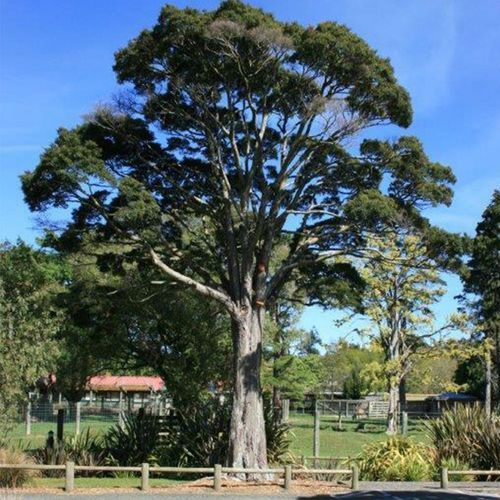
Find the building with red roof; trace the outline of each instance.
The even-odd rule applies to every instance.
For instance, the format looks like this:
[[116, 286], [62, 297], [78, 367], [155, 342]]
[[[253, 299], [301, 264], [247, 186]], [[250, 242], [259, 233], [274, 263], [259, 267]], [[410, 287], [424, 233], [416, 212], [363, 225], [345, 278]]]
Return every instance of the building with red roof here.
[[85, 395], [81, 402], [86, 402], [90, 405], [96, 404], [105, 407], [125, 406], [130, 409], [150, 403], [159, 398], [165, 390], [165, 384], [162, 378], [158, 376], [116, 375], [96, 375], [88, 378]]

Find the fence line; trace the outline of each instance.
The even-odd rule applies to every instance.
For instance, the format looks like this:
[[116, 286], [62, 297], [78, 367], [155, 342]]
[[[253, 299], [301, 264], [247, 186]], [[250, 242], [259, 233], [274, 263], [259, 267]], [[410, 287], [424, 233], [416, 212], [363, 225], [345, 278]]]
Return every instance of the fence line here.
[[[82, 471], [89, 471], [104, 472], [108, 471], [119, 472], [141, 472], [140, 488], [144, 491], [149, 490], [149, 483], [150, 473], [171, 473], [186, 474], [213, 473], [213, 489], [219, 492], [222, 486], [222, 474], [278, 474], [284, 477], [283, 486], [285, 490], [291, 489], [293, 474], [305, 475], [326, 474], [349, 475], [351, 479], [351, 490], [359, 490], [359, 469], [355, 464], [349, 469], [295, 469], [290, 465], [285, 465], [280, 468], [256, 469], [245, 468], [223, 467], [219, 464], [209, 467], [188, 468], [184, 467], [150, 467], [149, 463], [144, 463], [140, 466], [80, 466], [71, 461], [63, 465], [17, 464], [0, 464], [0, 469], [17, 470], [37, 470], [41, 471], [52, 470], [65, 470], [65, 491], [72, 492], [74, 488], [75, 472]], [[440, 474], [441, 479], [440, 483], [441, 489], [449, 489], [449, 475], [473, 475], [500, 476], [500, 470], [450, 470], [441, 467]]]
[[448, 489], [449, 483], [449, 475], [473, 475], [500, 476], [500, 470], [461, 470], [463, 471], [453, 470], [449, 471], [444, 466], [440, 471], [440, 484], [442, 489]]
[[293, 474], [309, 475], [320, 474], [339, 474], [351, 476], [351, 489], [358, 490], [359, 476], [359, 468], [355, 465], [350, 469], [293, 469], [291, 465], [286, 465], [279, 468], [258, 469], [227, 467], [223, 467], [219, 464], [209, 467], [190, 468], [184, 467], [150, 467], [149, 463], [144, 463], [140, 466], [80, 466], [68, 460], [65, 465], [17, 464], [0, 464], [0, 469], [19, 470], [65, 470], [65, 492], [72, 492], [74, 488], [75, 472], [84, 471], [104, 472], [108, 471], [119, 472], [141, 472], [141, 490], [145, 491], [149, 489], [149, 483], [150, 473], [160, 473], [165, 472], [169, 473], [188, 474], [213, 473], [213, 489], [219, 492], [222, 486], [222, 474], [249, 474], [253, 475], [260, 474], [278, 474], [284, 477], [283, 486], [285, 490], [290, 490], [292, 483]]

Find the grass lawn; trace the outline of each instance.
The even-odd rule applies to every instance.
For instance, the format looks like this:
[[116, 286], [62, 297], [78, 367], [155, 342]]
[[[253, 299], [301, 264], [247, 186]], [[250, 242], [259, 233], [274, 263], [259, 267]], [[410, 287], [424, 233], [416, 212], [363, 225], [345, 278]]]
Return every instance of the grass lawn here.
[[[343, 431], [336, 430], [337, 417], [333, 415], [323, 415], [321, 419], [320, 434], [320, 456], [327, 457], [353, 457], [360, 453], [364, 446], [373, 442], [386, 440], [384, 421], [366, 421], [371, 427], [362, 432], [355, 430], [362, 420], [346, 420], [342, 422]], [[289, 421], [291, 425], [291, 451], [297, 459], [301, 456], [313, 456], [313, 435], [314, 417], [310, 414], [291, 413]], [[10, 435], [11, 443], [19, 443], [24, 449], [33, 449], [44, 445], [49, 430], [56, 432], [56, 422], [33, 422], [31, 436], [25, 436], [25, 428], [23, 424], [19, 423]], [[93, 434], [104, 434], [115, 422], [112, 418], [93, 415], [82, 415], [81, 429], [82, 433], [89, 427]], [[427, 442], [427, 438], [421, 421], [409, 420], [409, 435], [418, 441]], [[73, 436], [75, 431], [75, 423], [65, 423], [64, 432], [66, 437]], [[95, 481], [123, 481], [113, 478], [100, 478]], [[134, 484], [139, 480], [133, 477], [124, 479]], [[42, 481], [64, 481], [57, 478], [47, 478]], [[88, 478], [79, 478], [78, 481], [88, 481], [94, 479]]]
[[[373, 442], [386, 440], [388, 437], [385, 433], [383, 421], [377, 422], [369, 421], [370, 425], [376, 424], [377, 429], [360, 432], [355, 429], [362, 420], [347, 420], [342, 422], [344, 431], [336, 430], [337, 417], [325, 415], [321, 417], [320, 434], [320, 456], [327, 457], [352, 457], [360, 453], [364, 446]], [[310, 414], [295, 414], [291, 413], [289, 421], [291, 425], [292, 435], [291, 451], [296, 457], [313, 455], [313, 437], [314, 417]], [[408, 435], [421, 442], [428, 442], [421, 422], [415, 421], [409, 421]]]
[[[57, 425], [55, 421], [53, 422], [32, 422], [30, 435], [26, 435], [26, 428], [24, 423], [17, 424], [9, 436], [12, 442], [21, 442], [23, 447], [30, 449], [40, 447], [45, 444], [48, 432], [52, 431], [56, 434]], [[89, 428], [93, 434], [104, 434], [109, 428], [117, 423], [115, 419], [94, 415], [82, 415], [80, 431], [84, 432]], [[64, 435], [67, 437], [73, 436], [77, 427], [74, 422], [68, 422], [64, 424]]]
[[[140, 488], [140, 477], [75, 477], [75, 488]], [[65, 481], [64, 477], [54, 478], [47, 478], [35, 478], [30, 486], [38, 488], [63, 488]], [[173, 486], [185, 483], [191, 480], [185, 480], [162, 477], [164, 478], [150, 478], [150, 487], [166, 487]]]

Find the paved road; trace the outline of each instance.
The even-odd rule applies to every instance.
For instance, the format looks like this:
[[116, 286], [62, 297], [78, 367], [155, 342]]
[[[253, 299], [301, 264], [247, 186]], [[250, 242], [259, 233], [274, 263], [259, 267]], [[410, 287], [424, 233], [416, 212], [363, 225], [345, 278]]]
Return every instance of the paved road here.
[[63, 493], [59, 494], [11, 494], [0, 491], [0, 500], [47, 500], [53, 498], [69, 497], [78, 500], [159, 500], [162, 496], [169, 500], [187, 500], [191, 499], [226, 500], [233, 498], [240, 500], [304, 500], [308, 499], [319, 500], [333, 499], [338, 500], [358, 500], [371, 499], [394, 500], [468, 500], [472, 498], [480, 500], [491, 500], [500, 497], [500, 484], [490, 483], [477, 483], [455, 486], [461, 489], [454, 489], [452, 484], [450, 489], [445, 491], [439, 489], [436, 483], [378, 483], [361, 482], [361, 491], [342, 493], [336, 495], [298, 496], [284, 493], [277, 495], [250, 495], [206, 493], [194, 494], [167, 494], [134, 492], [128, 493], [84, 494], [77, 493], [69, 495]]

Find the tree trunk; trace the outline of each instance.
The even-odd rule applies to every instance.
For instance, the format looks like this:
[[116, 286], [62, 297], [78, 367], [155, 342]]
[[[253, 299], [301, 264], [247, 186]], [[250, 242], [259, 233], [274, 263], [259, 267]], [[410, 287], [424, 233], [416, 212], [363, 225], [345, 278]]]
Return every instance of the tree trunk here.
[[491, 357], [489, 351], [486, 356], [485, 363], [485, 401], [484, 403], [485, 407], [485, 411], [487, 419], [491, 419], [492, 405], [492, 374]]
[[[234, 373], [233, 404], [230, 428], [230, 437], [228, 461], [229, 466], [251, 468], [267, 468], [267, 457], [263, 402], [260, 381], [260, 374], [264, 309], [259, 307], [249, 308], [248, 314], [242, 314], [241, 318], [233, 323]], [[261, 474], [255, 479], [265, 479]]]
[[[282, 403], [282, 398], [281, 389], [275, 385], [273, 388], [273, 420], [276, 424], [282, 421], [283, 412]], [[274, 377], [277, 373], [273, 370]]]
[[391, 379], [389, 383], [389, 402], [386, 433], [389, 435], [395, 435], [397, 432], [397, 423], [399, 400], [399, 390], [398, 383]]
[[399, 384], [399, 402], [401, 412], [406, 410], [406, 375], [402, 376], [400, 381]]

